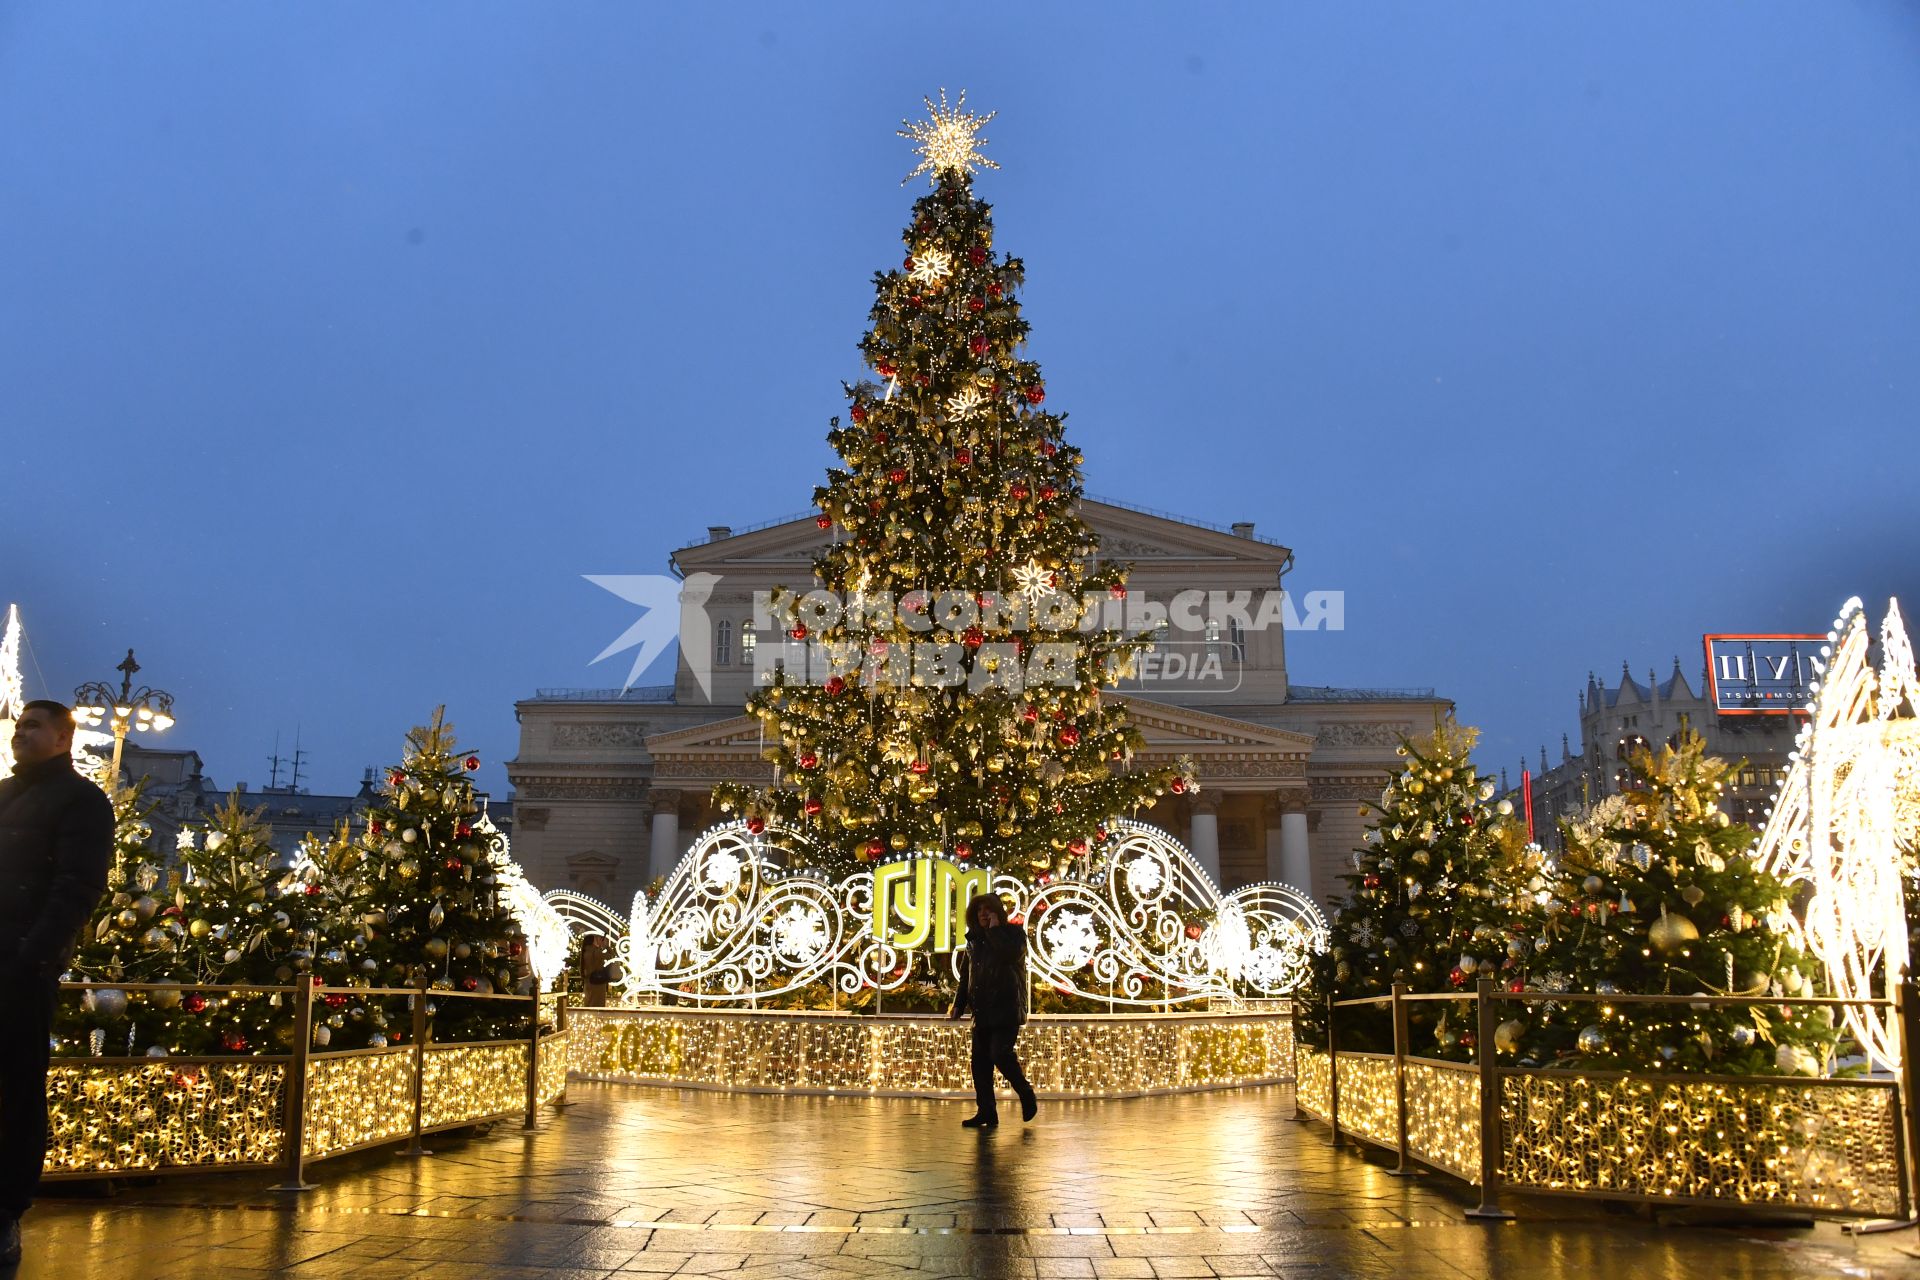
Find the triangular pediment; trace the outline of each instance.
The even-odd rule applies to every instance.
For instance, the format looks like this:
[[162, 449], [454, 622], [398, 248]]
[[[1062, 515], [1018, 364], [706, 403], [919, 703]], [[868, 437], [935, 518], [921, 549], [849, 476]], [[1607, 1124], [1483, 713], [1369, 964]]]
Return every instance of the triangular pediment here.
[[1312, 736], [1203, 711], [1136, 697], [1108, 693], [1103, 697], [1123, 704], [1133, 725], [1140, 730], [1150, 748], [1162, 750], [1177, 749], [1190, 745], [1197, 749], [1231, 749], [1237, 752], [1268, 751], [1304, 757], [1310, 754], [1315, 743]]
[[760, 746], [761, 725], [754, 716], [738, 715], [726, 719], [652, 735], [645, 739], [648, 753], [657, 760], [662, 756], [689, 752], [730, 751], [757, 755]]
[[[1287, 548], [1265, 538], [1247, 537], [1178, 518], [1092, 498], [1082, 500], [1081, 515], [1096, 532], [1105, 558], [1139, 563], [1170, 562], [1242, 563], [1283, 566], [1292, 556]], [[811, 516], [793, 518], [675, 550], [672, 562], [684, 573], [699, 571], [722, 573], [751, 566], [788, 565], [808, 568], [819, 549], [832, 540], [832, 533], [821, 529]]]

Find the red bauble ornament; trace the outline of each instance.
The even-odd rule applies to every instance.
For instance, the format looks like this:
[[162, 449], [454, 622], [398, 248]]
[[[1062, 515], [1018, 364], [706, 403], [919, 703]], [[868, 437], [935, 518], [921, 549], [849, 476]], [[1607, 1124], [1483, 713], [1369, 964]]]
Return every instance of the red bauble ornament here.
[[924, 305], [922, 297], [916, 294], [909, 297], [908, 302], [909, 306], [918, 309]]
[[968, 257], [971, 264], [977, 266], [983, 265], [987, 259], [986, 251], [978, 246], [974, 246], [969, 251]]
[[881, 857], [887, 851], [887, 844], [885, 840], [875, 837], [866, 842], [863, 848], [864, 859], [869, 860]]
[[204, 1011], [208, 1005], [205, 997], [197, 993], [193, 993], [185, 996], [182, 1001], [183, 1008], [189, 1013], [198, 1014]]
[[987, 287], [988, 295], [994, 298], [998, 298], [1002, 296], [1002, 286], [997, 282], [992, 282]]
[[826, 692], [830, 695], [838, 695], [844, 691], [846, 684], [842, 677], [836, 676], [829, 678], [825, 684]]
[[816, 816], [823, 810], [823, 803], [816, 798], [809, 797], [803, 804], [803, 811], [808, 817]]
[[1049, 441], [1043, 441], [1040, 446], [1043, 456], [1052, 457], [1057, 453], [1057, 446]]
[[385, 830], [385, 825], [381, 820], [375, 819], [370, 822], [369, 826], [371, 834], [377, 835], [382, 834]]
[[962, 644], [969, 648], [978, 648], [984, 641], [984, 632], [977, 626], [969, 626], [962, 634]]
[[1059, 731], [1059, 739], [1062, 744], [1068, 746], [1076, 745], [1080, 738], [1079, 730], [1072, 726], [1067, 726]]
[[1042, 499], [1050, 501], [1056, 497], [1058, 492], [1054, 486], [1048, 485], [1041, 488], [1040, 495]]
[[1024, 500], [1029, 496], [1030, 492], [1029, 487], [1021, 483], [1016, 483], [1010, 487], [1009, 493], [1012, 498], [1016, 500]]
[[816, 517], [815, 522], [818, 528], [825, 530], [831, 528], [833, 522], [830, 516], [823, 514]]
[[969, 842], [963, 841], [955, 843], [954, 852], [957, 858], [964, 860], [969, 859], [972, 855], [972, 848]]
[[975, 356], [983, 356], [987, 354], [990, 345], [987, 338], [982, 335], [977, 335], [970, 340], [970, 349]]
[[863, 423], [866, 419], [868, 415], [867, 409], [863, 405], [855, 404], [850, 411], [850, 416], [853, 422], [858, 423]]
[[889, 642], [883, 639], [877, 639], [869, 642], [869, 651], [872, 656], [882, 657], [887, 654], [889, 647]]
[[1043, 384], [1035, 384], [1026, 388], [1024, 394], [1027, 401], [1033, 404], [1039, 404], [1045, 401], [1045, 390]]
[[961, 466], [970, 466], [973, 460], [973, 456], [970, 449], [962, 449], [956, 452], [954, 459], [955, 464]]
[[304, 885], [303, 892], [309, 896], [317, 895], [320, 891], [320, 886], [316, 883]]
[[882, 429], [874, 431], [871, 436], [872, 442], [877, 446], [885, 445], [890, 439], [889, 433]]
[[985, 305], [984, 300], [978, 297], [970, 298], [968, 305], [969, 310], [975, 313], [979, 313], [983, 310]]
[[1184, 794], [1187, 789], [1187, 784], [1184, 778], [1178, 777], [1172, 779], [1169, 785], [1172, 792], [1176, 794]]
[[474, 754], [470, 754], [465, 758], [464, 765], [466, 771], [471, 772], [477, 771], [481, 763], [480, 758]]
[[330, 994], [323, 996], [324, 1001], [329, 1008], [336, 1009], [344, 1007], [348, 1001], [348, 997], [342, 994]]
[[759, 834], [765, 831], [766, 824], [764, 817], [754, 816], [748, 818], [745, 825], [752, 834]]
[[1039, 712], [1037, 707], [1031, 706], [1027, 706], [1023, 711], [1023, 718], [1029, 723], [1038, 721]]
[[525, 945], [523, 941], [519, 939], [513, 939], [508, 946], [508, 952], [510, 956], [520, 956], [525, 951]]
[[1464, 986], [1467, 980], [1466, 974], [1460, 967], [1456, 966], [1449, 972], [1449, 979], [1453, 986], [1459, 987]]
[[905, 483], [908, 477], [908, 473], [905, 469], [896, 467], [889, 470], [888, 475], [888, 479], [896, 485]]
[[462, 838], [468, 837], [472, 835], [473, 829], [469, 824], [462, 822], [456, 825], [456, 836]]
[[1069, 851], [1076, 856], [1082, 856], [1086, 854], [1088, 850], [1088, 842], [1082, 838], [1077, 838], [1069, 843]]
[[1475, 824], [1475, 818], [1472, 812], [1463, 812], [1460, 816], [1460, 820], [1464, 825], [1471, 826]]
[[1382, 882], [1381, 877], [1376, 874], [1368, 874], [1363, 879], [1363, 886], [1369, 889], [1375, 889], [1379, 888]]
[[877, 364], [876, 369], [881, 376], [890, 378], [894, 376], [896, 372], [896, 367], [887, 361], [882, 361]]
[[804, 624], [798, 623], [788, 633], [791, 639], [798, 640], [804, 640], [808, 634], [808, 630]]
[[930, 763], [924, 759], [917, 759], [910, 764], [909, 768], [910, 772], [918, 776], [923, 776], [930, 771]]
[[446, 870], [458, 870], [463, 864], [461, 859], [457, 857], [449, 857], [445, 859], [444, 865]]
[[477, 990], [479, 983], [478, 978], [470, 975], [461, 980], [461, 989], [471, 992]]
[[1109, 587], [1109, 593], [1112, 598], [1117, 600], [1126, 598], [1127, 594], [1127, 589], [1125, 585], [1121, 584], [1116, 584]]
[[931, 378], [930, 374], [923, 373], [916, 375], [915, 380], [916, 384], [924, 388], [930, 386], [931, 382]]
[[1185, 929], [1185, 933], [1188, 938], [1192, 940], [1198, 940], [1204, 935], [1204, 927], [1197, 923], [1189, 923]]
[[818, 763], [818, 758], [816, 754], [812, 752], [807, 752], [798, 757], [798, 762], [801, 768], [810, 770], [816, 767]]
[[914, 267], [915, 261], [914, 257], [910, 255], [903, 259], [903, 270], [911, 271]]
[[389, 772], [388, 781], [391, 788], [398, 788], [404, 785], [406, 780], [404, 772], [398, 769], [395, 769]]

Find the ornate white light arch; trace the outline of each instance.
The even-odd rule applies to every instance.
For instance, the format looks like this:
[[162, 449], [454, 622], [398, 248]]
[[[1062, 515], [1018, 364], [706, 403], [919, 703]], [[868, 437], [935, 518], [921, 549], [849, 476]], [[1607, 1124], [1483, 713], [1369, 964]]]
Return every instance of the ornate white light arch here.
[[[1312, 901], [1290, 886], [1262, 883], [1224, 894], [1181, 844], [1160, 829], [1125, 819], [1109, 825], [1116, 839], [1092, 877], [1032, 882], [1002, 873], [990, 881], [1029, 926], [1031, 967], [1037, 979], [1063, 991], [1118, 1006], [1147, 1007], [1246, 996], [1284, 996], [1302, 981], [1309, 958], [1326, 945], [1326, 922]], [[579, 932], [598, 931], [616, 939], [627, 974], [624, 990], [634, 998], [692, 989], [705, 1001], [748, 1002], [785, 995], [825, 980], [840, 994], [896, 988], [906, 980], [913, 954], [892, 935], [894, 899], [886, 903], [889, 938], [874, 932], [875, 871], [863, 868], [833, 883], [814, 873], [786, 869], [795, 836], [774, 827], [756, 835], [735, 820], [707, 830], [675, 868], [654, 903], [636, 895], [630, 927], [603, 904], [569, 891], [551, 891], [546, 899]], [[963, 906], [964, 891], [941, 909]], [[919, 900], [920, 920], [933, 907]]]
[[[1910, 965], [1906, 919], [1903, 851], [1920, 844], [1920, 679], [1896, 600], [1890, 603], [1881, 634], [1881, 666], [1877, 675], [1870, 662], [1871, 630], [1860, 599], [1848, 600], [1823, 650], [1826, 661], [1810, 713], [1755, 853], [1762, 866], [1792, 881], [1806, 881], [1813, 889], [1799, 928], [1810, 950], [1823, 961], [1835, 997], [1858, 999], [1888, 996]], [[1894, 1069], [1900, 1065], [1899, 1037], [1893, 1012], [1849, 1007], [1844, 1014], [1849, 1029], [1878, 1064]]]

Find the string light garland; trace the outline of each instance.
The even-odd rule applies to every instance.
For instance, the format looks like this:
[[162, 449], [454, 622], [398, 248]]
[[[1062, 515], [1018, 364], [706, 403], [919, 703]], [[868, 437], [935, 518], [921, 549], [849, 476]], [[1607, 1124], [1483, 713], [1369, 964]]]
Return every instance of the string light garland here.
[[309, 1060], [305, 1100], [305, 1154], [314, 1159], [408, 1136], [411, 1131], [414, 1052], [411, 1048], [359, 1051], [336, 1056], [319, 1056]]
[[[570, 1011], [571, 1070], [585, 1079], [802, 1094], [834, 1093], [970, 1096], [968, 1027], [942, 1018], [742, 1010], [584, 1009]], [[1291, 1075], [1294, 1040], [1288, 1014], [1035, 1016], [1022, 1030], [1021, 1057], [1029, 1078], [1040, 1093], [1058, 1097], [1120, 1097], [1281, 1082]]]

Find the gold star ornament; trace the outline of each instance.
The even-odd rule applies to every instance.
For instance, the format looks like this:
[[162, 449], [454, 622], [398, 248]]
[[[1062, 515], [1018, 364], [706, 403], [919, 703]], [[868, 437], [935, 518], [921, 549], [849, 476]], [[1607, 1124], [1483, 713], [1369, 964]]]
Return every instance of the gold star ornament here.
[[903, 181], [902, 186], [923, 173], [930, 173], [936, 185], [941, 171], [952, 170], [965, 172], [978, 168], [998, 169], [998, 164], [979, 153], [978, 146], [987, 140], [975, 135], [997, 112], [990, 112], [983, 116], [963, 111], [966, 91], [962, 91], [950, 109], [942, 87], [938, 106], [931, 98], [923, 98], [931, 119], [922, 122], [902, 121], [904, 127], [898, 134], [915, 142], [922, 161]]

